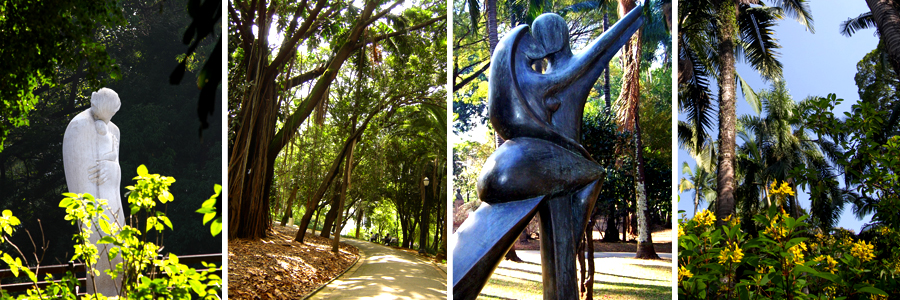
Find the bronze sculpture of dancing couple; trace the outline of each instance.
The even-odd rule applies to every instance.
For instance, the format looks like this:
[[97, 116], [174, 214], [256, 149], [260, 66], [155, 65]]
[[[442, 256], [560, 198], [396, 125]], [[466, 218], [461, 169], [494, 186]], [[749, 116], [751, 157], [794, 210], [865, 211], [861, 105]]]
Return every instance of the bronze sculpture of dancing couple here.
[[[642, 6], [638, 6], [578, 54], [571, 52], [567, 25], [563, 18], [555, 14], [544, 14], [535, 19], [531, 28], [527, 25], [516, 26], [499, 42], [491, 59], [488, 99], [489, 116], [494, 129], [505, 141], [485, 162], [477, 183], [478, 196], [485, 203], [470, 215], [454, 235], [456, 242], [453, 249], [453, 299], [474, 299], [527, 224], [535, 214], [540, 214], [542, 276], [544, 299], [578, 299], [578, 291], [575, 264], [577, 247], [605, 178], [605, 171], [580, 144], [582, 117], [585, 103], [592, 87], [609, 61], [643, 23]], [[535, 64], [546, 61], [546, 68], [533, 68]]]

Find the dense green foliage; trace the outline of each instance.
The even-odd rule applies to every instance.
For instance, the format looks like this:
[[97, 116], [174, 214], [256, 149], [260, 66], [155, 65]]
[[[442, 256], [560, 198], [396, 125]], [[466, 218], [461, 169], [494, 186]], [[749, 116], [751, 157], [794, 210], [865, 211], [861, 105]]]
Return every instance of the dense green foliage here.
[[107, 53], [105, 41], [96, 37], [112, 35], [115, 27], [121, 27], [127, 23], [119, 0], [94, 1], [86, 0], [60, 3], [56, 1], [8, 1], [0, 4], [0, 41], [4, 41], [0, 49], [0, 57], [5, 57], [0, 64], [0, 70], [4, 70], [4, 76], [0, 76], [0, 152], [4, 149], [4, 142], [12, 128], [30, 125], [30, 112], [39, 106], [42, 92], [57, 85], [64, 85], [73, 79], [70, 74], [61, 73], [59, 69], [84, 71], [95, 86], [105, 81], [97, 77], [103, 73], [105, 78], [119, 78], [121, 69]]
[[[209, 236], [194, 212], [208, 195], [207, 187], [221, 183], [221, 117], [217, 113], [210, 118], [211, 127], [201, 140], [197, 135], [196, 100], [199, 92], [194, 84], [170, 85], [167, 78], [185, 50], [181, 40], [184, 27], [191, 22], [186, 10], [186, 1], [171, 1], [156, 5], [138, 1], [128, 1], [118, 8], [126, 12], [128, 25], [98, 30], [91, 38], [104, 42], [106, 52], [119, 68], [119, 79], [105, 86], [117, 91], [123, 106], [111, 120], [122, 130], [119, 162], [122, 170], [133, 170], [142, 163], [155, 170], [181, 179], [170, 188], [185, 200], [166, 204], [164, 209], [171, 220], [181, 226], [164, 230], [165, 251], [180, 255], [220, 252], [220, 239]], [[40, 99], [29, 114], [30, 125], [11, 129], [0, 157], [0, 209], [14, 210], [22, 222], [20, 229], [27, 229], [36, 239], [45, 239], [51, 243], [43, 264], [64, 264], [69, 258], [73, 242], [70, 237], [77, 229], [63, 221], [64, 210], [57, 208], [58, 195], [67, 191], [61, 153], [63, 134], [70, 119], [89, 107], [90, 92], [103, 87], [81, 67], [70, 69], [60, 65], [59, 76], [71, 77], [72, 81], [41, 90]], [[186, 78], [190, 82], [195, 82], [204, 53], [209, 53], [213, 45], [212, 40], [201, 44], [196, 54], [188, 60]], [[27, 253], [34, 251], [26, 235], [16, 235], [11, 239]], [[39, 220], [46, 235], [41, 238]], [[108, 75], [100, 75], [101, 79], [112, 80]], [[9, 251], [4, 244], [0, 250]]]

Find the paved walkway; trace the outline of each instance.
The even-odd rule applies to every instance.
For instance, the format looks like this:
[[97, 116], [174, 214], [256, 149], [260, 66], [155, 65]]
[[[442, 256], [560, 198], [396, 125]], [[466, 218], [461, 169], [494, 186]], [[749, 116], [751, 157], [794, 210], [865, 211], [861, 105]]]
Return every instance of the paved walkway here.
[[447, 299], [447, 280], [446, 269], [419, 258], [414, 255], [388, 247], [368, 242], [351, 239], [342, 239], [341, 241], [354, 246], [360, 250], [360, 261], [344, 274], [313, 295], [308, 299]]
[[[541, 261], [540, 256], [540, 250], [517, 250], [516, 252], [519, 257], [525, 261], [532, 262], [538, 263], [539, 265]], [[635, 258], [635, 252], [595, 252], [594, 255], [595, 260], [603, 258]], [[667, 259], [671, 261], [672, 257], [672, 253], [657, 253], [661, 259]]]

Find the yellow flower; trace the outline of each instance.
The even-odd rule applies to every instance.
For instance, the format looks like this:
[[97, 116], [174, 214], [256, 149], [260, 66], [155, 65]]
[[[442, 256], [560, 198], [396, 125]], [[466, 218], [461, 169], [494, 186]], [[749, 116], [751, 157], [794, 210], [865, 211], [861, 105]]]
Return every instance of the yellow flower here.
[[875, 255], [874, 254], [874, 245], [868, 244], [864, 241], [860, 241], [853, 244], [851, 250], [851, 255], [858, 258], [864, 263], [874, 259]]
[[814, 259], [814, 261], [822, 263], [824, 265], [824, 269], [832, 274], [835, 274], [837, 262], [829, 255], [820, 255]]
[[685, 234], [684, 231], [683, 227], [680, 223], [678, 226], [678, 236], [679, 238]]
[[794, 196], [795, 194], [791, 187], [789, 186], [787, 182], [782, 182], [781, 189], [782, 193], [787, 195]]
[[738, 246], [737, 242], [732, 243], [728, 241], [726, 246], [720, 253], [719, 259], [719, 263], [723, 263], [722, 264], [730, 262], [733, 263], [739, 263], [743, 256], [742, 250]]
[[715, 219], [716, 219], [714, 214], [708, 210], [703, 210], [695, 216], [695, 218], [699, 225], [707, 226], [711, 226], [715, 223]]
[[780, 222], [778, 220], [778, 215], [771, 220], [770, 224], [764, 231], [764, 233], [770, 236], [775, 240], [779, 240], [788, 236], [788, 232], [787, 228], [780, 226]]
[[794, 196], [795, 194], [793, 190], [787, 182], [788, 181], [783, 181], [780, 187], [778, 187], [777, 179], [773, 181], [768, 191], [772, 195], [776, 198], [776, 204], [783, 205], [785, 201], [787, 196]]
[[870, 297], [871, 300], [875, 300], [888, 299], [887, 296], [874, 294], [871, 294]]
[[740, 222], [740, 218], [738, 216], [734, 215], [730, 215], [724, 219], [722, 220], [727, 223], [731, 226], [734, 226]]
[[795, 264], [802, 264], [806, 261], [804, 261], [804, 256], [803, 251], [807, 250], [807, 246], [806, 246], [805, 242], [800, 242], [800, 243], [790, 248], [789, 249], [790, 254], [791, 253], [793, 257], [792, 259]]
[[678, 278], [679, 282], [685, 280], [683, 279], [688, 279], [692, 277], [694, 275], [684, 266], [680, 266], [678, 272]]
[[836, 296], [837, 292], [837, 288], [833, 286], [829, 286], [824, 289], [824, 290], [826, 294], [829, 298], [834, 297]]

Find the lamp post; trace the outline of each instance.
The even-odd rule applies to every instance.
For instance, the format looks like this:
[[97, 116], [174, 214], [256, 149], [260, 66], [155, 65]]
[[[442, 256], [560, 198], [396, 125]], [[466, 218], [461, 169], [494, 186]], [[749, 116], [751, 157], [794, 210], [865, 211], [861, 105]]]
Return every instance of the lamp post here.
[[420, 232], [419, 247], [418, 252], [423, 255], [425, 252], [427, 242], [428, 220], [428, 215], [426, 206], [429, 202], [430, 193], [428, 191], [429, 182], [430, 182], [428, 177], [424, 177], [423, 183], [425, 187], [424, 192], [423, 202], [422, 203]]

